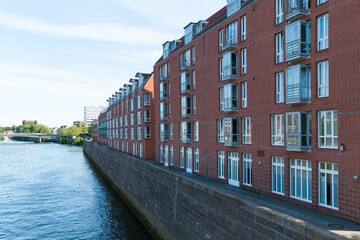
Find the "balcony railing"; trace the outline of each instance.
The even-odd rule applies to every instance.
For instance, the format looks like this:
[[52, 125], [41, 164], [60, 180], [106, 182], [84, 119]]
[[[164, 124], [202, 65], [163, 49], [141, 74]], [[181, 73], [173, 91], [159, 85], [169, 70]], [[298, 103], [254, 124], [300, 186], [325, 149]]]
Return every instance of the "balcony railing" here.
[[191, 92], [191, 85], [183, 82], [182, 84], [181, 82], [181, 92], [182, 94]]
[[168, 133], [164, 134], [161, 134], [160, 137], [160, 141], [163, 142], [167, 142], [168, 141], [167, 134]]
[[182, 71], [191, 69], [190, 68], [190, 61], [185, 60], [183, 61], [182, 61], [180, 65], [180, 70]]
[[167, 79], [167, 75], [165, 74], [160, 74], [160, 81], [163, 81]]
[[224, 112], [231, 112], [238, 111], [238, 102], [237, 98], [234, 98], [230, 97], [228, 98], [224, 98]]
[[224, 146], [239, 146], [239, 135], [237, 134], [229, 134], [225, 133], [224, 136]]
[[291, 61], [293, 62], [303, 60], [309, 58], [311, 53], [311, 46], [310, 42], [301, 42], [299, 38], [298, 40], [292, 41], [293, 42], [286, 43], [285, 48], [286, 57], [286, 61]]
[[309, 134], [302, 134], [299, 132], [287, 132], [286, 137], [287, 145], [286, 143], [287, 151], [309, 152], [311, 152], [311, 135]]
[[310, 87], [306, 87], [302, 86], [299, 84], [293, 84], [295, 85], [286, 86], [286, 104], [291, 105], [307, 103], [311, 102]]
[[182, 111], [181, 116], [187, 118], [187, 117], [191, 117], [191, 111]]
[[160, 120], [168, 120], [168, 116], [167, 113], [164, 113], [160, 115]]
[[286, 0], [286, 20], [289, 21], [294, 21], [300, 18], [309, 14], [310, 10], [310, 0]]
[[167, 92], [162, 92], [164, 93], [160, 93], [160, 100], [167, 100], [168, 98]]
[[229, 51], [235, 48], [237, 48], [238, 43], [237, 38], [238, 37], [234, 37], [232, 38], [226, 39], [224, 44], [222, 48], [222, 50], [227, 51]]
[[226, 66], [224, 66], [223, 69], [222, 81], [224, 81], [233, 80], [238, 78], [238, 67]]
[[182, 135], [180, 140], [181, 140], [182, 143], [191, 143], [192, 142], [191, 138], [192, 134], [191, 133], [187, 133], [187, 134]]

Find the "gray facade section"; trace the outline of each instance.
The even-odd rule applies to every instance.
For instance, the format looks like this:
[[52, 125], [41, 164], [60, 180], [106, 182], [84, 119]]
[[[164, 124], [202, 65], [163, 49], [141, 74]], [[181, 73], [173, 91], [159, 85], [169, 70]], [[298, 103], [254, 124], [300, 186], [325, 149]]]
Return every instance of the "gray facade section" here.
[[[122, 197], [155, 238], [164, 239], [287, 239], [312, 239], [316, 240], [327, 239], [346, 239], [346, 235], [340, 235], [301, 220], [260, 205], [203, 182], [149, 162], [143, 161], [113, 149], [90, 142], [84, 142], [84, 151]], [[358, 236], [351, 235], [347, 237], [358, 240]]]

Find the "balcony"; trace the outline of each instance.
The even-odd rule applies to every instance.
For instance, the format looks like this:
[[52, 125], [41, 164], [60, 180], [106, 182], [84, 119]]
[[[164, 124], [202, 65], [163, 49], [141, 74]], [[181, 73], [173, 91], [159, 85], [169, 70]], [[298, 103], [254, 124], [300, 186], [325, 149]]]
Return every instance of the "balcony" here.
[[160, 100], [167, 100], [168, 98], [168, 96], [166, 92], [161, 93], [163, 94], [160, 93]]
[[167, 142], [168, 141], [167, 136], [168, 135], [160, 135], [160, 141], [163, 142]]
[[238, 103], [237, 98], [233, 98], [229, 97], [231, 98], [224, 98], [224, 112], [234, 112], [238, 111]]
[[234, 49], [237, 48], [238, 44], [237, 43], [237, 35], [236, 37], [228, 39], [226, 39], [224, 44], [222, 48], [223, 51], [229, 51]]
[[238, 79], [238, 69], [236, 65], [235, 67], [229, 66], [224, 66], [223, 69], [222, 81], [228, 81]]
[[239, 135], [237, 134], [229, 134], [225, 133], [224, 136], [224, 146], [233, 146], [235, 147], [239, 146]]
[[190, 69], [190, 60], [186, 60], [182, 61], [180, 65], [180, 69], [181, 71], [185, 71]]
[[191, 143], [192, 142], [191, 138], [191, 136], [192, 138], [191, 133], [188, 133], [181, 136], [181, 142], [184, 143]]
[[285, 48], [286, 61], [290, 62], [294, 62], [299, 61], [310, 58], [311, 50], [311, 43], [309, 42], [304, 42], [299, 39], [297, 40], [286, 43]]
[[287, 132], [286, 136], [286, 140], [287, 144], [286, 145], [287, 151], [307, 152], [311, 152], [311, 135], [309, 134], [301, 134], [301, 132]]
[[308, 86], [301, 86], [301, 84], [292, 84], [294, 85], [287, 86], [286, 89], [286, 104], [289, 105], [294, 105], [299, 104], [310, 103], [311, 101], [311, 95], [310, 87]]
[[167, 75], [165, 74], [160, 74], [160, 81], [163, 81], [167, 79]]
[[189, 83], [183, 82], [181, 84], [181, 94], [183, 94], [190, 93], [191, 91], [191, 85]]
[[286, 20], [291, 22], [301, 18], [309, 14], [310, 10], [310, 0], [286, 0], [286, 7], [285, 5], [286, 13]]

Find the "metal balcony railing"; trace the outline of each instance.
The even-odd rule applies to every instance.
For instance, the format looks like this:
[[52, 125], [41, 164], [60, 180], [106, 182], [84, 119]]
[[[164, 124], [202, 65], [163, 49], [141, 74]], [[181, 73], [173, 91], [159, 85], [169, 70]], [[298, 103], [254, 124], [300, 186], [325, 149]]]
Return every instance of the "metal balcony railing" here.
[[160, 92], [160, 100], [167, 100], [168, 96], [167, 92]]
[[190, 61], [186, 60], [182, 61], [180, 65], [180, 69], [181, 71], [185, 70], [189, 70], [190, 68]]
[[160, 140], [163, 142], [167, 142], [168, 141], [167, 134], [168, 133], [161, 133], [160, 136]]
[[167, 79], [167, 75], [165, 74], [160, 74], [160, 81], [163, 81]]
[[229, 134], [225, 133], [224, 136], [224, 146], [239, 146], [239, 135], [237, 134]]
[[286, 86], [286, 104], [291, 105], [307, 103], [311, 102], [310, 87], [305, 87], [300, 85], [302, 84], [292, 84], [294, 85]]
[[224, 98], [224, 112], [231, 112], [238, 111], [238, 100], [239, 99], [230, 97], [228, 98]]
[[[236, 36], [226, 39], [224, 44], [222, 48], [222, 50], [227, 51], [231, 50], [235, 48], [237, 48], [238, 44], [238, 41], [237, 36]], [[235, 34], [237, 35], [237, 31]]]
[[181, 142], [184, 143], [190, 143], [193, 141], [191, 140], [192, 134], [190, 133], [186, 133], [188, 134], [183, 134], [181, 137]]
[[191, 117], [191, 109], [187, 109], [187, 111], [184, 111], [182, 110], [181, 116], [187, 118], [187, 117]]
[[223, 70], [222, 81], [224, 81], [233, 80], [238, 78], [238, 67], [227, 66], [223, 66]]
[[286, 43], [285, 48], [286, 61], [291, 61], [293, 62], [303, 60], [309, 58], [311, 53], [311, 43], [309, 42], [301, 42], [299, 38], [298, 40], [293, 41], [288, 43]]
[[286, 135], [286, 143], [287, 151], [309, 152], [311, 152], [311, 135], [309, 134], [302, 134], [299, 132], [287, 132]]
[[311, 8], [310, 7], [310, 0], [286, 0], [286, 7], [285, 5], [286, 13], [286, 20], [289, 21], [294, 21], [308, 14], [309, 14]]
[[182, 94], [191, 92], [191, 87], [190, 82], [186, 83], [188, 82], [182, 82], [181, 85], [181, 92]]

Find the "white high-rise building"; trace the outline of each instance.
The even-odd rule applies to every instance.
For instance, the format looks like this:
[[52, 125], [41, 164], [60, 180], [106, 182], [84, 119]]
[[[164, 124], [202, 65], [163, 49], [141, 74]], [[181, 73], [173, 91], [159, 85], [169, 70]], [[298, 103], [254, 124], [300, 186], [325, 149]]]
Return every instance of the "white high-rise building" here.
[[90, 126], [93, 121], [97, 119], [100, 114], [105, 108], [100, 106], [88, 106], [84, 107], [84, 125], [86, 126]]

